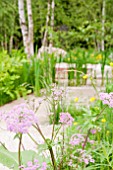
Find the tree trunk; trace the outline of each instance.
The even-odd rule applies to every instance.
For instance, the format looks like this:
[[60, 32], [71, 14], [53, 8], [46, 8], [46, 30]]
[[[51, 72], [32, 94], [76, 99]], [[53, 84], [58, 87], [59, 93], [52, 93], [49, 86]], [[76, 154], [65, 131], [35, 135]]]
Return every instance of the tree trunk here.
[[51, 9], [51, 21], [50, 25], [51, 27], [50, 40], [49, 46], [52, 47], [53, 45], [53, 34], [54, 20], [54, 12], [55, 4], [54, 0], [52, 0]]
[[11, 53], [13, 46], [13, 35], [10, 36], [9, 45], [9, 52]]
[[5, 29], [4, 41], [4, 48], [7, 52], [8, 47], [7, 40], [7, 36], [6, 31]]
[[47, 46], [47, 38], [48, 28], [50, 17], [49, 19], [50, 15], [50, 8], [51, 4], [50, 6], [50, 0], [48, 0], [47, 14], [46, 19], [46, 26], [44, 34], [44, 37], [42, 41], [42, 46]]
[[20, 25], [22, 34], [24, 47], [25, 53], [26, 53], [28, 57], [30, 57], [29, 50], [28, 35], [28, 31], [25, 18], [24, 7], [24, 0], [18, 0], [18, 5], [19, 13]]
[[34, 49], [33, 36], [33, 24], [32, 13], [31, 4], [31, 0], [26, 0], [27, 6], [28, 22], [28, 34], [29, 48], [29, 53], [30, 55], [34, 55]]
[[104, 37], [105, 27], [105, 0], [103, 0], [102, 9], [102, 37], [101, 46], [101, 50], [104, 51], [105, 49]]

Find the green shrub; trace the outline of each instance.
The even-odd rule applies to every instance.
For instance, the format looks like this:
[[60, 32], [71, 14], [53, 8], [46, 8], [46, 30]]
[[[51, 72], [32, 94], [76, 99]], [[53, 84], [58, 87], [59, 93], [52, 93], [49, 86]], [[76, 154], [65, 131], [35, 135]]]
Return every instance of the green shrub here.
[[26, 68], [26, 71], [25, 69], [25, 65], [29, 63], [28, 62], [24, 54], [18, 55], [20, 56], [15, 56], [16, 54], [14, 56], [14, 50], [12, 56], [9, 56], [6, 51], [4, 51], [0, 53], [0, 105], [2, 105], [19, 97], [26, 95], [26, 94], [31, 92], [30, 87], [27, 80], [29, 76], [29, 71], [28, 73], [29, 67]]

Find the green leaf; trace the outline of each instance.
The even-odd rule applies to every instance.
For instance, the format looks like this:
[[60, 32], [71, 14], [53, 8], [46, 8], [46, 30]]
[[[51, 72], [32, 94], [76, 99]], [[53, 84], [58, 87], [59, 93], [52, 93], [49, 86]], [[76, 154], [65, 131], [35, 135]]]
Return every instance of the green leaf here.
[[4, 164], [3, 165], [8, 167], [9, 168], [13, 168], [14, 170], [18, 170], [18, 162], [16, 157], [14, 157], [14, 155], [10, 152], [2, 147], [0, 147], [0, 163]]
[[22, 158], [22, 162], [24, 166], [28, 161], [31, 161], [35, 159], [38, 159], [39, 163], [42, 163], [43, 161], [42, 157], [38, 155], [35, 151], [29, 150], [25, 150], [27, 151], [23, 151], [21, 152]]
[[[18, 153], [16, 152], [11, 152], [5, 149], [1, 146], [0, 147], [0, 163], [9, 168], [13, 168], [13, 170], [18, 170]], [[39, 163], [41, 164], [44, 160], [42, 156], [38, 156], [40, 155], [38, 154], [34, 151], [30, 150], [25, 150], [27, 151], [22, 151], [21, 153], [22, 161], [22, 165], [26, 165], [28, 161], [33, 161], [34, 159], [38, 159]]]

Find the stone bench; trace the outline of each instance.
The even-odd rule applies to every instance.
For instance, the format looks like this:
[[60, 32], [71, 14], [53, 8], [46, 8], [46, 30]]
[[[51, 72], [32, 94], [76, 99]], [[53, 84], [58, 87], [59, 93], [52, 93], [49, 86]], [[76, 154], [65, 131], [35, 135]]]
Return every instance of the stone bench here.
[[[71, 68], [73, 68], [74, 74], [74, 78], [75, 80], [73, 81], [76, 81], [76, 72], [77, 72], [76, 68], [76, 64], [61, 63], [57, 63], [56, 66], [56, 73], [55, 78], [57, 82], [61, 83], [68, 84], [68, 75], [71, 70]], [[101, 68], [101, 64], [87, 64], [86, 66], [87, 68], [87, 74], [88, 76], [93, 78], [97, 84], [97, 85], [101, 85], [102, 77]], [[106, 83], [106, 79], [108, 78], [109, 80], [113, 78], [113, 68], [111, 66], [105, 65], [103, 79], [104, 77]], [[88, 78], [86, 81], [87, 86], [88, 85], [91, 85], [91, 80]], [[82, 78], [83, 74], [80, 74], [80, 79], [84, 79]], [[84, 69], [85, 65], [82, 66]], [[80, 80], [83, 81], [85, 80]]]

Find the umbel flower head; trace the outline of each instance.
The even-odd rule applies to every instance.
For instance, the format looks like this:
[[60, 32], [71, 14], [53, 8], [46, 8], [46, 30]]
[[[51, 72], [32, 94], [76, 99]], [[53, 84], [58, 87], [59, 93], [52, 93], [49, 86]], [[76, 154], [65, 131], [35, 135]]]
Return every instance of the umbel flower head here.
[[40, 166], [38, 160], [36, 159], [35, 158], [33, 162], [31, 161], [27, 162], [27, 166], [26, 167], [22, 165], [18, 168], [20, 168], [24, 170], [46, 170], [47, 169], [47, 165], [45, 161], [44, 163], [43, 161], [42, 166]]
[[2, 113], [2, 119], [6, 122], [7, 126], [7, 129], [10, 131], [17, 133], [27, 133], [29, 128], [30, 127], [35, 123], [37, 123], [37, 118], [33, 110], [31, 110], [27, 104], [22, 103], [22, 104], [17, 105], [12, 108], [12, 110], [11, 110], [5, 114], [3, 115]]
[[101, 101], [102, 99], [103, 104], [105, 104], [109, 106], [111, 108], [113, 108], [113, 92], [109, 92], [111, 93], [101, 93], [99, 94], [100, 98]]
[[55, 101], [60, 101], [62, 98], [63, 100], [63, 98], [65, 95], [65, 89], [62, 87], [60, 88], [55, 85], [57, 84], [53, 84], [51, 90], [52, 93], [51, 94], [52, 99]]
[[62, 122], [60, 123], [65, 124], [71, 126], [74, 120], [72, 116], [67, 112], [67, 113], [62, 112], [61, 114], [60, 112], [60, 118], [59, 122]]

